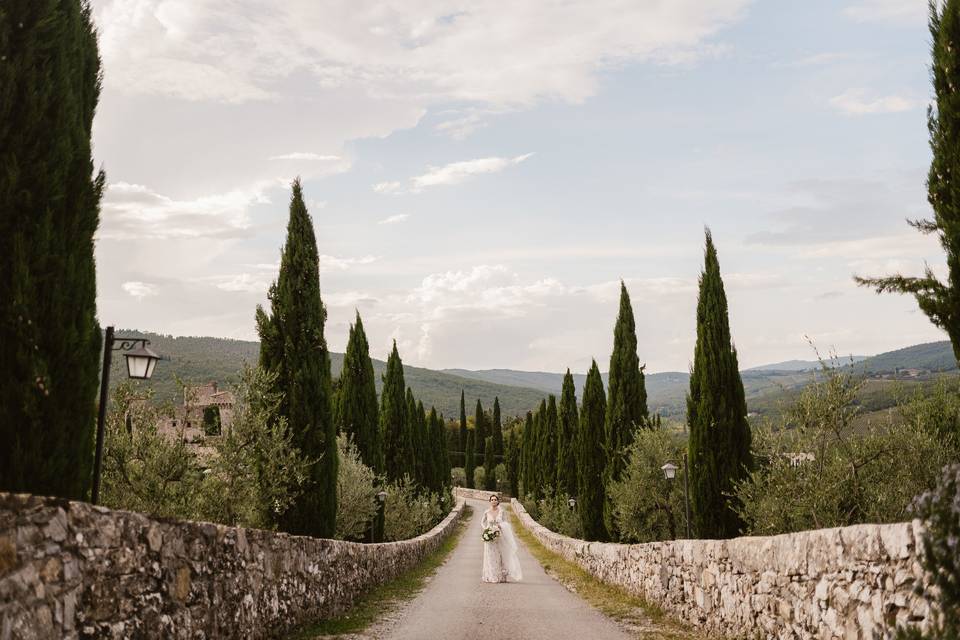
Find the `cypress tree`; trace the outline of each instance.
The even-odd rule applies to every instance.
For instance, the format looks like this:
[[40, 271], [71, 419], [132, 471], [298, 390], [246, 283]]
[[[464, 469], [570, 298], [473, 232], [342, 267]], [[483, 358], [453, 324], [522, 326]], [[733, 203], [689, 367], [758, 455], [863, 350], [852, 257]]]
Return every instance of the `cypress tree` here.
[[460, 421], [459, 444], [459, 451], [458, 458], [460, 465], [465, 467], [466, 462], [465, 457], [468, 425], [467, 424], [467, 417], [465, 411], [465, 401], [464, 390], [461, 391], [460, 408]]
[[418, 467], [421, 477], [420, 482], [422, 486], [429, 488], [432, 482], [432, 478], [435, 472], [433, 468], [433, 449], [430, 430], [427, 421], [427, 415], [422, 401], [418, 400], [416, 409], [418, 434], [417, 441], [418, 447], [415, 454], [420, 460]]
[[523, 426], [521, 444], [521, 468], [520, 468], [522, 491], [524, 497], [534, 493], [533, 482], [533, 470], [534, 450], [533, 417], [532, 413], [528, 410]]
[[507, 472], [511, 495], [518, 498], [520, 497], [520, 437], [516, 429], [512, 429], [509, 433], [506, 439], [505, 446], [505, 464]]
[[747, 475], [751, 466], [751, 433], [746, 417], [747, 412], [743, 386], [738, 367], [737, 354], [731, 340], [727, 304], [716, 251], [709, 228], [706, 233], [705, 266], [700, 278], [697, 312], [697, 338], [687, 406], [687, 418], [690, 433], [689, 442], [691, 518], [696, 534], [702, 538], [726, 538], [738, 535], [742, 527], [733, 498], [729, 497], [737, 483]]
[[580, 414], [580, 427], [578, 437], [577, 457], [578, 475], [578, 506], [584, 538], [588, 540], [606, 540], [607, 536], [603, 515], [605, 496], [604, 476], [607, 463], [604, 442], [605, 406], [605, 397], [601, 375], [595, 361], [594, 361], [586, 379]]
[[90, 488], [102, 338], [96, 317], [96, 283], [94, 243], [105, 176], [94, 172], [90, 140], [92, 123], [100, 92], [100, 60], [89, 4], [80, 0], [8, 0], [0, 5], [0, 301], [0, 490], [83, 499]]
[[533, 426], [533, 469], [532, 480], [534, 493], [537, 498], [544, 498], [544, 491], [547, 480], [545, 472], [547, 464], [544, 458], [546, 454], [544, 447], [544, 442], [545, 434], [544, 423], [546, 418], [547, 408], [546, 399], [543, 399], [534, 415]]
[[467, 488], [475, 488], [474, 482], [475, 460], [474, 441], [475, 443], [475, 430], [468, 430], [465, 454], [465, 472]]
[[411, 465], [411, 449], [412, 445], [410, 433], [407, 427], [407, 410], [403, 366], [394, 340], [392, 352], [388, 358], [381, 395], [380, 426], [384, 445], [385, 471], [388, 482], [398, 482], [408, 472]]
[[493, 412], [493, 429], [492, 434], [494, 441], [494, 453], [499, 456], [504, 456], [504, 443], [501, 418], [501, 410], [498, 397], [495, 397]]
[[874, 288], [878, 293], [891, 292], [913, 295], [921, 309], [935, 325], [946, 331], [951, 341], [955, 358], [960, 361], [960, 156], [956, 151], [960, 146], [960, 95], [957, 91], [960, 81], [960, 0], [931, 1], [929, 24], [932, 46], [931, 76], [937, 107], [928, 109], [928, 128], [932, 159], [927, 181], [928, 199], [934, 214], [933, 219], [907, 220], [909, 224], [923, 234], [936, 234], [945, 252], [948, 275], [946, 283], [937, 278], [932, 269], [927, 267], [922, 277], [907, 277], [899, 275], [877, 278], [855, 278], [858, 284]]
[[563, 380], [562, 390], [558, 413], [557, 476], [556, 484], [558, 493], [573, 496], [577, 495], [576, 435], [578, 431], [578, 416], [577, 403], [574, 380], [568, 368]]
[[318, 252], [311, 218], [304, 203], [299, 177], [293, 182], [286, 242], [282, 251], [279, 275], [269, 292], [271, 309], [268, 315], [261, 306], [257, 306], [257, 325], [261, 340], [260, 363], [263, 368], [276, 374], [276, 390], [281, 396], [279, 414], [286, 419], [295, 444], [305, 456], [317, 461], [311, 466], [309, 486], [286, 513], [281, 516], [281, 526], [286, 532], [319, 537], [334, 536], [337, 504], [337, 459], [336, 428], [332, 415], [330, 359], [324, 335], [326, 312], [320, 295]]
[[351, 325], [340, 378], [340, 389], [337, 395], [336, 422], [339, 429], [351, 436], [364, 463], [379, 473], [383, 473], [383, 453], [382, 440], [379, 426], [378, 405], [372, 361], [369, 355], [369, 346], [359, 313], [357, 311], [355, 324]]
[[422, 448], [422, 441], [419, 430], [419, 415], [416, 402], [411, 389], [407, 387], [405, 398], [406, 410], [406, 427], [410, 440], [410, 450], [407, 459], [407, 466], [404, 473], [409, 476], [411, 480], [422, 486], [423, 469]]
[[435, 407], [431, 407], [427, 422], [429, 430], [430, 449], [427, 456], [430, 461], [430, 476], [428, 484], [431, 491], [438, 492], [442, 490], [443, 486], [449, 482], [449, 466], [446, 460], [446, 441], [442, 421], [438, 416]]
[[487, 424], [486, 415], [478, 398], [475, 413], [475, 424], [476, 434], [475, 443], [477, 454], [481, 456], [484, 455], [486, 439], [489, 434], [487, 432]]
[[541, 449], [541, 470], [542, 478], [541, 485], [545, 493], [549, 489], [552, 494], [556, 492], [557, 465], [558, 453], [558, 414], [555, 396], [550, 395], [546, 404], [542, 420]]
[[494, 454], [493, 436], [488, 436], [484, 456], [484, 468], [485, 472], [484, 487], [486, 491], [495, 491], [497, 486], [496, 479], [496, 473], [495, 469], [496, 465]]

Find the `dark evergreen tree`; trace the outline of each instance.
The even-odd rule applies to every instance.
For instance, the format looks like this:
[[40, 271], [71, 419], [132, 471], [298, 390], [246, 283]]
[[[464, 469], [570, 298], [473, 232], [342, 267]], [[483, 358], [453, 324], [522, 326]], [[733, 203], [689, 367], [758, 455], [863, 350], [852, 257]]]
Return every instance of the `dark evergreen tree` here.
[[488, 436], [484, 456], [484, 468], [485, 472], [484, 481], [484, 489], [488, 491], [496, 491], [497, 488], [496, 467], [493, 438], [492, 436]]
[[607, 535], [603, 515], [605, 496], [604, 476], [607, 464], [604, 441], [605, 407], [605, 397], [601, 375], [595, 361], [594, 361], [586, 379], [580, 414], [580, 427], [578, 437], [577, 457], [578, 467], [578, 507], [584, 539], [589, 540], [607, 540]]
[[468, 427], [467, 418], [465, 411], [465, 401], [464, 390], [461, 391], [460, 408], [460, 413], [459, 452], [458, 456], [459, 466], [465, 466], [465, 456], [467, 436]]
[[545, 438], [544, 426], [547, 410], [547, 406], [546, 399], [543, 399], [533, 417], [532, 460], [532, 486], [535, 497], [539, 499], [545, 496], [544, 492], [547, 479], [545, 473], [546, 463], [543, 457], [546, 454], [544, 448], [544, 436]]
[[521, 490], [524, 497], [534, 494], [533, 478], [534, 474], [533, 464], [534, 466], [535, 451], [533, 414], [528, 411], [526, 415], [522, 430], [521, 447], [521, 464], [520, 468], [521, 480]]
[[483, 456], [486, 439], [488, 435], [486, 415], [482, 407], [480, 400], [478, 398], [475, 411], [475, 428], [477, 432], [475, 439], [476, 451], [479, 456]]
[[286, 242], [282, 252], [278, 279], [269, 290], [270, 314], [257, 306], [257, 324], [261, 341], [260, 364], [264, 369], [276, 374], [276, 389], [281, 398], [279, 413], [286, 420], [296, 446], [306, 457], [317, 461], [312, 465], [308, 487], [280, 519], [281, 528], [289, 533], [333, 538], [337, 506], [336, 484], [338, 461], [335, 426], [332, 411], [330, 359], [324, 335], [326, 312], [320, 296], [318, 252], [312, 222], [304, 202], [300, 181], [293, 181]]
[[88, 2], [79, 0], [13, 0], [0, 3], [0, 301], [0, 490], [84, 499], [90, 489], [102, 338], [96, 317], [96, 278], [93, 241], [99, 222], [99, 207], [105, 181], [103, 171], [95, 174], [91, 152], [91, 127], [100, 92], [100, 60]]
[[349, 435], [356, 445], [362, 462], [379, 473], [383, 473], [383, 445], [379, 426], [378, 405], [372, 361], [369, 355], [369, 346], [359, 313], [357, 311], [355, 324], [351, 325], [339, 382], [339, 391], [337, 395], [336, 422], [338, 428]]
[[955, 358], [960, 360], [960, 153], [960, 94], [957, 90], [960, 80], [960, 0], [931, 0], [929, 24], [932, 46], [931, 76], [937, 106], [928, 109], [928, 125], [932, 159], [927, 181], [928, 201], [933, 210], [933, 219], [908, 220], [908, 224], [925, 234], [936, 234], [945, 252], [948, 275], [947, 282], [942, 282], [928, 266], [922, 277], [908, 277], [901, 275], [877, 278], [855, 278], [859, 284], [874, 288], [878, 293], [889, 292], [912, 294], [932, 323], [946, 331], [952, 343]]
[[557, 474], [556, 486], [558, 493], [573, 496], [577, 495], [577, 473], [576, 450], [577, 444], [576, 435], [578, 431], [578, 414], [576, 394], [573, 377], [568, 368], [564, 378], [558, 413]]
[[716, 252], [709, 229], [706, 233], [705, 266], [700, 278], [697, 312], [697, 338], [687, 406], [687, 419], [690, 433], [689, 442], [691, 518], [695, 534], [702, 538], [726, 538], [739, 535], [742, 525], [736, 511], [737, 505], [732, 497], [736, 483], [747, 475], [751, 467], [751, 433], [746, 417], [747, 411], [736, 351], [732, 344], [729, 326], [727, 302]]
[[410, 440], [410, 452], [407, 458], [408, 465], [404, 472], [413, 481], [422, 486], [423, 473], [422, 456], [422, 441], [419, 430], [419, 414], [416, 401], [409, 386], [405, 394], [406, 412], [406, 427]]
[[417, 422], [417, 434], [415, 450], [415, 458], [420, 460], [419, 464], [414, 465], [421, 477], [419, 481], [422, 486], [430, 488], [434, 471], [432, 467], [433, 461], [433, 449], [431, 440], [429, 427], [427, 423], [427, 415], [422, 401], [418, 400], [416, 408]]
[[496, 456], [504, 456], [504, 443], [501, 418], [501, 410], [498, 397], [495, 397], [493, 412], [493, 417], [492, 436], [494, 440], [494, 452]]
[[410, 433], [407, 427], [407, 404], [405, 396], [405, 386], [402, 362], [394, 340], [392, 352], [388, 358], [381, 396], [380, 425], [384, 446], [386, 479], [390, 482], [396, 482], [403, 479], [404, 474], [408, 472], [412, 464], [412, 442]]
[[544, 494], [556, 492], [557, 465], [558, 453], [558, 414], [555, 396], [550, 395], [544, 408], [544, 412], [541, 421], [540, 447], [541, 473], [541, 487]]
[[432, 407], [427, 420], [430, 445], [427, 457], [430, 462], [430, 470], [428, 486], [432, 492], [440, 492], [444, 485], [449, 483], [450, 472], [446, 457], [446, 441], [442, 421], [438, 416], [435, 407]]
[[520, 498], [520, 471], [521, 439], [520, 434], [516, 428], [509, 432], [505, 442], [505, 463], [511, 495]]
[[465, 456], [465, 466], [464, 468], [466, 479], [467, 488], [475, 488], [474, 479], [474, 474], [476, 465], [475, 456], [475, 429], [470, 429], [467, 434]]

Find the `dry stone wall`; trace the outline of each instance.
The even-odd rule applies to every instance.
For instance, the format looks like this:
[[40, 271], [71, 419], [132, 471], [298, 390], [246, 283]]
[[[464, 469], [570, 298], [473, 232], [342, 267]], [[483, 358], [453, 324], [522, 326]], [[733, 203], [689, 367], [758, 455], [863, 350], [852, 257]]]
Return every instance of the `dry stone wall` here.
[[484, 500], [484, 501], [489, 500], [490, 496], [495, 495], [503, 499], [501, 492], [472, 489], [460, 487], [455, 487], [455, 493], [458, 498]]
[[589, 542], [559, 535], [535, 522], [516, 499], [511, 504], [521, 523], [545, 546], [576, 563], [602, 581], [618, 585], [696, 626], [731, 637], [872, 639], [890, 637], [896, 625], [916, 625], [925, 629], [930, 617], [929, 603], [914, 593], [914, 586], [925, 577], [917, 555], [922, 525], [919, 521], [882, 525], [862, 525], [764, 537], [745, 537], [729, 540], [685, 540], [631, 545]]
[[203, 523], [152, 519], [141, 514], [110, 510], [85, 503], [0, 492], [0, 640], [82, 638], [273, 638], [303, 622], [333, 616], [347, 610], [360, 594], [416, 565], [452, 531], [464, 507], [461, 500], [443, 522], [422, 536], [401, 542], [369, 545]]

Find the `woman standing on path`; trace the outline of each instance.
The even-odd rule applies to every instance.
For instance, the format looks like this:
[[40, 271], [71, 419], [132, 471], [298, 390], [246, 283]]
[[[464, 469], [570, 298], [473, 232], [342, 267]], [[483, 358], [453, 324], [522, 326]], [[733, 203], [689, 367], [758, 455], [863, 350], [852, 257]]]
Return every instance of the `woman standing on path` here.
[[509, 519], [505, 515], [498, 496], [493, 495], [489, 497], [490, 508], [485, 511], [481, 519], [482, 534], [484, 541], [482, 572], [481, 581], [488, 583], [505, 583], [509, 579], [515, 581], [522, 581], [522, 573], [519, 561], [516, 542]]

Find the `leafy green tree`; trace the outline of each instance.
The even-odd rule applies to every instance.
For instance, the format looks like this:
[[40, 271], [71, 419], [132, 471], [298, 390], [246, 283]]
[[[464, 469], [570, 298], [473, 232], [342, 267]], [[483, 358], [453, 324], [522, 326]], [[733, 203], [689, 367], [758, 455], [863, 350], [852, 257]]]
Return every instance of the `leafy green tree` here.
[[384, 443], [385, 465], [386, 479], [390, 482], [401, 481], [411, 466], [412, 444], [411, 436], [407, 426], [407, 404], [405, 396], [405, 386], [402, 362], [394, 340], [392, 352], [388, 358], [381, 395], [380, 426]]
[[483, 456], [486, 439], [489, 434], [487, 432], [487, 419], [480, 400], [478, 398], [475, 413], [475, 428], [477, 432], [475, 442], [477, 455]]
[[492, 436], [488, 436], [484, 456], [484, 489], [488, 491], [495, 491], [497, 487], [497, 478], [495, 470], [496, 464], [494, 455], [494, 442]]
[[520, 446], [521, 440], [519, 432], [514, 428], [509, 433], [506, 439], [505, 446], [505, 465], [510, 488], [511, 495], [515, 497], [520, 497]]
[[474, 478], [476, 466], [475, 455], [475, 430], [468, 430], [466, 448], [465, 454], [466, 464], [464, 469], [466, 477], [466, 484], [467, 488], [475, 488], [474, 482]]
[[594, 360], [585, 383], [580, 414], [580, 427], [578, 437], [577, 464], [578, 468], [578, 506], [584, 540], [607, 540], [607, 535], [603, 515], [605, 496], [603, 479], [607, 463], [604, 442], [604, 431], [606, 403], [601, 375]]
[[332, 390], [329, 353], [324, 335], [326, 312], [320, 295], [319, 278], [319, 259], [312, 221], [304, 202], [299, 178], [293, 182], [286, 242], [282, 252], [278, 279], [269, 290], [271, 309], [269, 314], [257, 305], [257, 326], [261, 341], [260, 362], [263, 369], [276, 376], [275, 389], [281, 396], [278, 415], [285, 419], [293, 435], [293, 445], [304, 455], [313, 461], [308, 486], [281, 518], [282, 529], [290, 533], [330, 538], [335, 534], [336, 514], [337, 449], [336, 430], [331, 410]]
[[501, 417], [501, 410], [498, 397], [495, 397], [493, 412], [493, 419], [492, 436], [494, 440], [494, 453], [498, 456], [503, 456], [504, 452], [504, 442]]
[[934, 218], [907, 221], [912, 226], [923, 234], [936, 234], [946, 254], [948, 280], [944, 284], [928, 266], [922, 277], [907, 277], [900, 275], [876, 278], [855, 277], [858, 284], [874, 288], [878, 293], [891, 292], [913, 295], [921, 309], [935, 325], [945, 330], [950, 338], [955, 358], [960, 359], [960, 181], [960, 155], [956, 152], [960, 145], [960, 96], [956, 89], [960, 81], [960, 4], [958, 0], [931, 1], [929, 25], [932, 45], [931, 75], [937, 107], [928, 109], [928, 123], [932, 160], [927, 180], [928, 200], [933, 210]]
[[81, 0], [44, 1], [10, 0], [0, 5], [0, 301], [0, 490], [84, 499], [90, 487], [102, 337], [96, 318], [96, 284], [94, 242], [105, 175], [94, 171], [90, 140], [92, 123], [100, 92], [101, 67], [89, 3]]
[[355, 322], [350, 328], [339, 384], [335, 414], [337, 427], [349, 436], [365, 465], [380, 473], [383, 469], [383, 451], [382, 440], [379, 426], [378, 405], [372, 361], [369, 355], [369, 346], [359, 313], [357, 312]]
[[460, 408], [459, 437], [459, 454], [458, 458], [461, 466], [465, 466], [465, 456], [467, 437], [468, 424], [465, 409], [465, 401], [464, 390], [461, 391]]
[[378, 512], [376, 477], [375, 471], [363, 463], [359, 451], [353, 444], [348, 434], [342, 432], [338, 437], [340, 465], [338, 475], [338, 504], [336, 538], [361, 542], [370, 536], [370, 531]]
[[557, 476], [556, 485], [558, 493], [575, 496], [577, 492], [576, 436], [578, 429], [578, 413], [574, 379], [568, 368], [563, 380], [562, 390], [558, 413], [557, 450]]
[[697, 337], [687, 405], [687, 419], [689, 427], [690, 497], [694, 535], [704, 538], [726, 538], [738, 535], [742, 528], [737, 499], [732, 497], [736, 484], [747, 477], [752, 467], [751, 449], [751, 431], [746, 417], [747, 413], [743, 386], [738, 367], [737, 354], [731, 340], [727, 303], [716, 251], [709, 228], [706, 232], [705, 267], [700, 277], [697, 313]]

